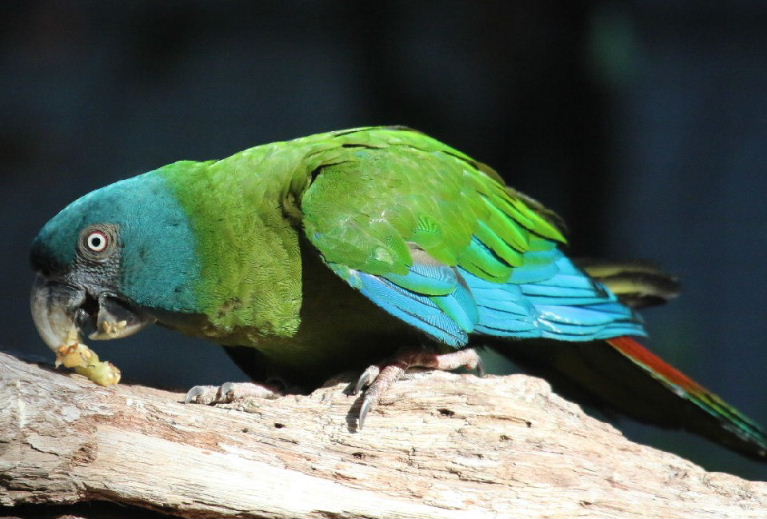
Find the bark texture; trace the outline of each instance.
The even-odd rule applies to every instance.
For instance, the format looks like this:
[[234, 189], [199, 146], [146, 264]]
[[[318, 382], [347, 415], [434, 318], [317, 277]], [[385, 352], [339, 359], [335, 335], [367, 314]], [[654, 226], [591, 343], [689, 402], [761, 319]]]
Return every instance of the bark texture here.
[[185, 517], [255, 517], [474, 518], [507, 517], [734, 518], [767, 518], [767, 483], [751, 482], [723, 473], [710, 473], [675, 455], [630, 442], [615, 429], [584, 414], [579, 407], [553, 394], [545, 381], [522, 375], [482, 378], [444, 373], [417, 373], [395, 385], [368, 418], [364, 431], [356, 432], [352, 412], [356, 399], [343, 393], [345, 383], [331, 384], [307, 396], [288, 396], [217, 407], [181, 404], [182, 394], [129, 385], [101, 388], [76, 375], [58, 373], [0, 353], [0, 505], [61, 504], [98, 500], [116, 502]]

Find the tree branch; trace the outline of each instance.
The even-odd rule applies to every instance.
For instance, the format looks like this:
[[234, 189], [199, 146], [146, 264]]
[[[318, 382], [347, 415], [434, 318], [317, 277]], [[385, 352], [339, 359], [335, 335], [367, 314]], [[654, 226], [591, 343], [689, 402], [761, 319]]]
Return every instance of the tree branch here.
[[36, 503], [61, 504], [104, 499], [186, 517], [345, 517], [432, 518], [513, 516], [518, 518], [557, 517], [685, 518], [764, 517], [767, 509], [767, 483], [749, 482], [726, 474], [710, 473], [672, 454], [629, 442], [615, 429], [584, 414], [579, 407], [554, 395], [543, 380], [521, 375], [482, 378], [444, 373], [418, 373], [395, 385], [367, 421], [365, 431], [352, 433], [350, 408], [356, 399], [343, 394], [341, 383], [319, 389], [309, 396], [291, 396], [246, 403], [240, 409], [180, 404], [183, 395], [139, 386], [98, 387], [79, 376], [57, 373], [0, 353], [0, 506]]

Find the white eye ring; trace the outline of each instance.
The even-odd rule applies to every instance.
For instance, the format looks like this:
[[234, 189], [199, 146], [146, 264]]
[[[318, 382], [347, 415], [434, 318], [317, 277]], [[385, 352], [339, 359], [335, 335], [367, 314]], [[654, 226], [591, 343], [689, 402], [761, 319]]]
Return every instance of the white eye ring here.
[[108, 248], [110, 242], [110, 238], [108, 234], [100, 230], [94, 230], [87, 235], [85, 242], [88, 249], [93, 252], [98, 253], [102, 252]]

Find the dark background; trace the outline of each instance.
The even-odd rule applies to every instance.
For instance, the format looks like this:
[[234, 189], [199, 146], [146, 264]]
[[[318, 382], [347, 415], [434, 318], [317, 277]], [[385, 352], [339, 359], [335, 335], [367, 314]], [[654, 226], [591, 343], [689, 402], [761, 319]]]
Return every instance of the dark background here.
[[[252, 145], [333, 129], [371, 124], [404, 124], [423, 130], [496, 167], [509, 183], [546, 203], [568, 220], [574, 255], [654, 258], [684, 280], [684, 296], [670, 305], [646, 312], [655, 350], [761, 422], [767, 424], [765, 320], [767, 247], [767, 174], [767, 5], [762, 0], [725, 2], [653, 0], [631, 2], [397, 1], [376, 3], [332, 1], [159, 1], [125, 2], [4, 1], [0, 5], [0, 134], [2, 253], [0, 260], [2, 348], [52, 360], [28, 317], [28, 292], [32, 277], [27, 265], [27, 249], [38, 228], [61, 208], [87, 191], [176, 160], [220, 158]], [[242, 378], [220, 348], [155, 328], [135, 338], [93, 346], [123, 369], [127, 381], [179, 388]], [[709, 468], [767, 480], [767, 468], [690, 435], [641, 426], [624, 420], [617, 425], [631, 438], [677, 452]]]

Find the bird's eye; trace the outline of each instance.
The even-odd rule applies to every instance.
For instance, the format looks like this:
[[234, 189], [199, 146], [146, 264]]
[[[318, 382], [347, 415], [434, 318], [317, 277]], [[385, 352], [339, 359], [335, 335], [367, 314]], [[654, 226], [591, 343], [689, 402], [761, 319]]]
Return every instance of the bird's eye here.
[[99, 262], [105, 261], [110, 257], [118, 244], [118, 226], [110, 223], [101, 223], [84, 228], [81, 232], [78, 244], [78, 249], [79, 253], [84, 259]]
[[108, 234], [100, 230], [93, 230], [88, 234], [86, 238], [85, 243], [88, 249], [92, 252], [98, 253], [102, 252], [108, 248], [110, 242], [110, 238]]

